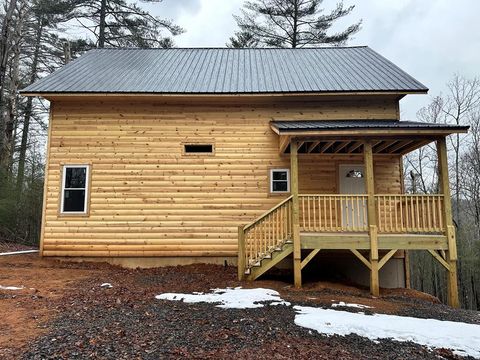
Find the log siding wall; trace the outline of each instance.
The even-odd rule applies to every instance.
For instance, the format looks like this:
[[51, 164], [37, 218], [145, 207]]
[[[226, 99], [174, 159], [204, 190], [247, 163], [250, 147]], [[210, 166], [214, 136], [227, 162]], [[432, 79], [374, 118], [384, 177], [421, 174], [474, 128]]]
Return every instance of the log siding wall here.
[[[257, 98], [207, 99], [123, 98], [74, 97], [52, 99], [47, 184], [43, 234], [43, 256], [237, 256], [237, 226], [250, 221], [279, 202], [285, 195], [269, 195], [269, 168], [289, 168], [289, 156], [279, 156], [278, 136], [271, 131], [268, 123], [273, 119], [398, 119], [398, 100], [393, 97], [354, 98], [346, 100], [332, 98], [328, 101], [306, 98]], [[355, 156], [337, 156], [299, 155], [300, 193], [336, 193], [338, 186], [338, 163], [363, 161]], [[89, 213], [85, 216], [60, 214], [61, 170], [64, 164], [87, 164], [91, 166]], [[378, 193], [401, 193], [399, 157], [382, 156], [376, 159], [375, 173]], [[215, 153], [202, 155], [183, 154], [184, 143], [214, 143]]]

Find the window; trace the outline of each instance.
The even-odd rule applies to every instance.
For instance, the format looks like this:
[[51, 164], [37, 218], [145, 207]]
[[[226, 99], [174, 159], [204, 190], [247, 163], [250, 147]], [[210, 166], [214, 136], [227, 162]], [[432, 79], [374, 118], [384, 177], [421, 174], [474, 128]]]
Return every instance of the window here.
[[270, 193], [286, 193], [290, 192], [289, 173], [289, 169], [271, 169], [270, 172]]
[[184, 153], [187, 154], [213, 154], [213, 144], [184, 144]]
[[364, 177], [363, 173], [359, 170], [350, 170], [346, 175], [347, 178], [362, 178]]
[[63, 169], [61, 204], [61, 213], [75, 214], [86, 214], [87, 210], [88, 183], [89, 173], [89, 165], [65, 165]]

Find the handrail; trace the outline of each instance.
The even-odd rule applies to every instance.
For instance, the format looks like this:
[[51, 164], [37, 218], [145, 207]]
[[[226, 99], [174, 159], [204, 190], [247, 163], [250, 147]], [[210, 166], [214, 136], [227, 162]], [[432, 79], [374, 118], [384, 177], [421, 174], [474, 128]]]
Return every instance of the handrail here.
[[280, 207], [287, 202], [292, 199], [293, 195], [292, 195], [288, 197], [275, 206], [264, 213], [251, 222], [244, 226], [244, 231], [248, 230], [251, 227], [260, 221], [278, 208]]
[[299, 195], [300, 205], [300, 223], [301, 231], [314, 232], [363, 232], [368, 230], [367, 201], [369, 197], [365, 194], [304, 194]]
[[376, 194], [375, 199], [378, 221], [379, 233], [444, 233], [446, 230], [443, 217], [444, 209], [444, 194]]
[[241, 279], [245, 271], [258, 263], [263, 259], [272, 255], [272, 253], [282, 247], [287, 240], [291, 240], [293, 231], [292, 214], [292, 196], [290, 196], [260, 216], [251, 223], [243, 227], [239, 226], [239, 278]]
[[[374, 194], [378, 233], [389, 234], [414, 233], [427, 234], [447, 232], [444, 216], [444, 194]], [[369, 231], [368, 220], [368, 194], [300, 194], [299, 199], [299, 220], [300, 230], [304, 232], [365, 232]], [[284, 245], [286, 241], [292, 240], [293, 232], [293, 196], [289, 196], [245, 226], [239, 226], [239, 263], [239, 278], [245, 275], [245, 271], [258, 264]]]

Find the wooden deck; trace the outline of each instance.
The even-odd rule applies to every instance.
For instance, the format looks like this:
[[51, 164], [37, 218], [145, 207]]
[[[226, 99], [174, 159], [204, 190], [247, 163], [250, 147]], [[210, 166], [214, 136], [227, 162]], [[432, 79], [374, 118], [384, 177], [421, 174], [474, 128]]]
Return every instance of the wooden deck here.
[[[290, 142], [291, 178], [291, 196], [286, 199], [248, 225], [239, 227], [238, 235], [239, 243], [238, 273], [241, 280], [246, 276], [253, 280], [293, 252], [294, 283], [297, 288], [302, 284], [302, 269], [322, 250], [350, 250], [370, 271], [370, 288], [372, 295], [378, 296], [380, 292], [379, 283], [379, 271], [398, 250], [427, 250], [447, 271], [449, 305], [458, 306], [457, 272], [456, 265], [457, 257], [455, 231], [451, 211], [451, 200], [448, 181], [448, 169], [445, 138], [437, 140], [440, 180], [440, 194], [375, 194], [372, 143], [368, 141], [363, 142], [366, 194], [298, 194], [298, 141]], [[307, 256], [303, 250], [310, 250]]]

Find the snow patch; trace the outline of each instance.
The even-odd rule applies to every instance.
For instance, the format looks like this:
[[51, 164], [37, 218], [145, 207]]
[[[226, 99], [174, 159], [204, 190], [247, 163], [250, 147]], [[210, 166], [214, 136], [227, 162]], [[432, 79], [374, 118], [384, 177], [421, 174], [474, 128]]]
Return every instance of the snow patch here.
[[113, 286], [109, 283], [104, 283], [99, 286], [102, 288], [113, 288]]
[[346, 303], [342, 301], [338, 302], [331, 305], [332, 308], [341, 307], [346, 307], [362, 309], [369, 309], [373, 307], [369, 306], [360, 304], [350, 303]]
[[271, 305], [285, 305], [289, 307], [290, 303], [285, 301], [280, 297], [278, 292], [270, 289], [259, 288], [253, 289], [242, 289], [240, 286], [235, 288], [215, 289], [214, 288], [212, 293], [195, 293], [191, 294], [173, 293], [166, 293], [155, 296], [155, 298], [161, 300], [182, 301], [188, 303], [197, 303], [201, 302], [210, 303], [218, 303], [217, 307], [221, 308], [242, 309], [263, 307], [265, 302]]
[[11, 286], [4, 286], [0, 285], [0, 290], [20, 290], [24, 289], [24, 286], [19, 287]]
[[312, 329], [327, 335], [341, 335], [356, 334], [374, 341], [380, 339], [390, 338], [394, 340], [403, 342], [410, 341], [432, 348], [447, 348], [452, 350], [455, 354], [463, 356], [467, 355], [480, 359], [480, 325], [430, 319], [423, 319], [382, 314], [366, 315], [362, 313], [353, 313], [344, 311], [300, 306], [293, 306], [297, 313], [295, 317], [295, 324], [307, 328]]

